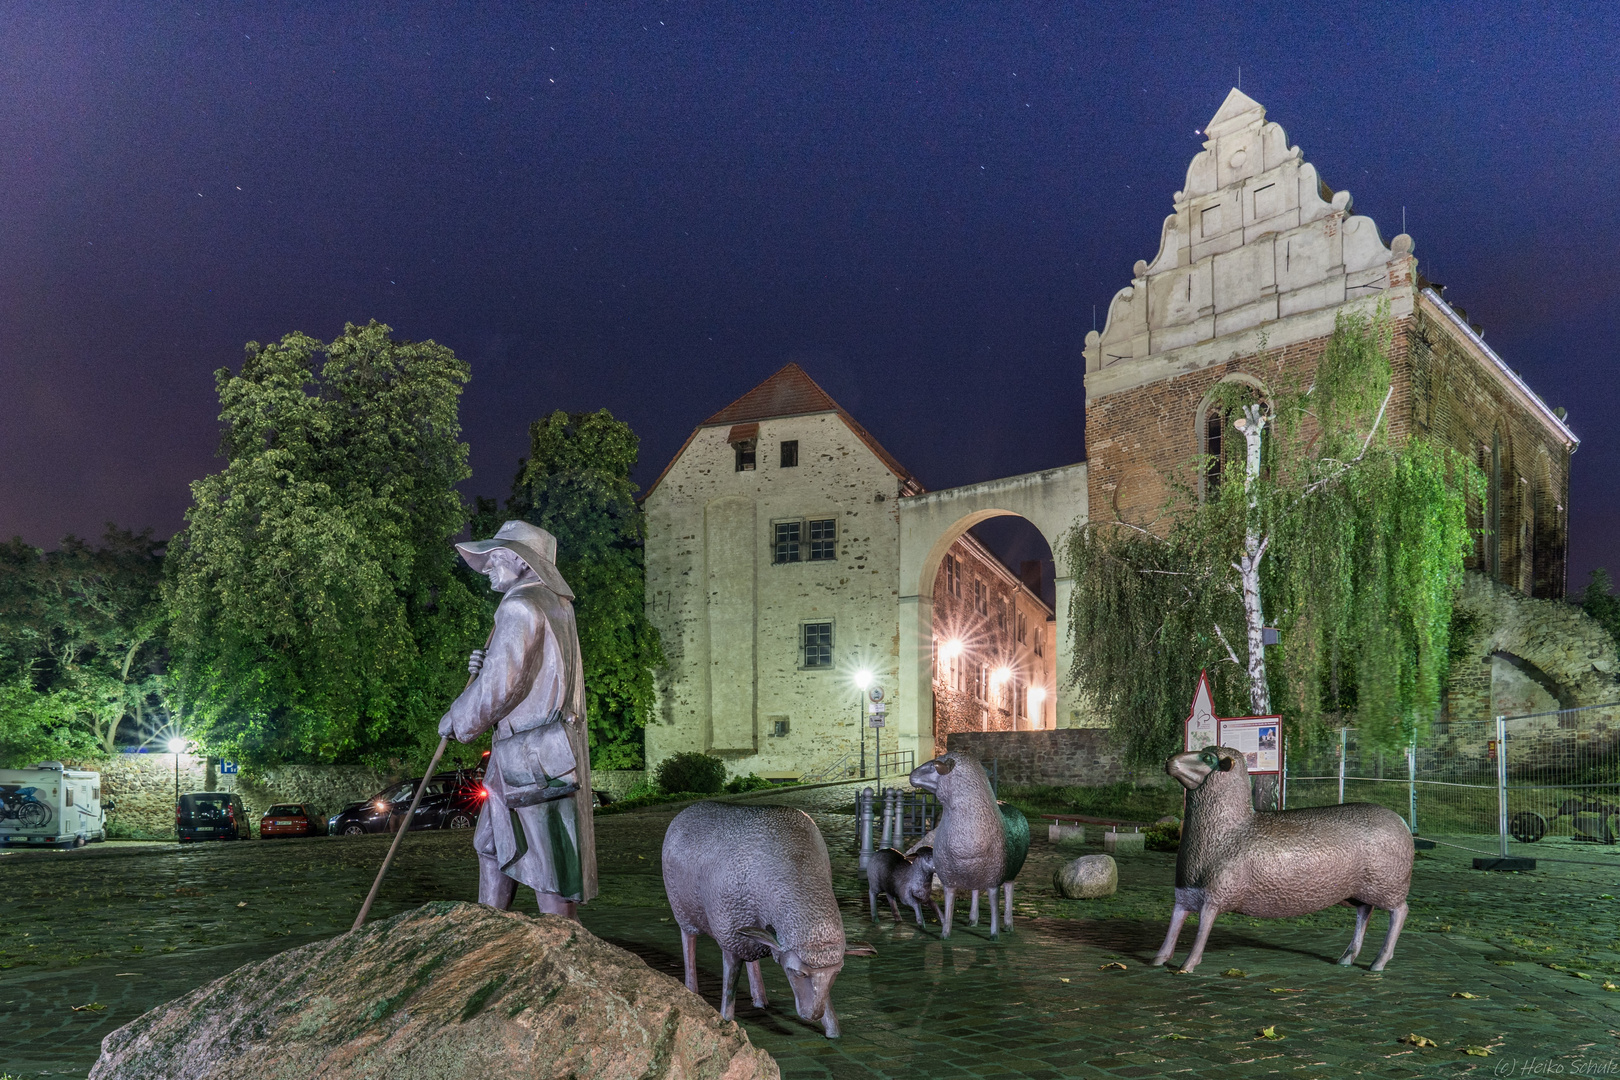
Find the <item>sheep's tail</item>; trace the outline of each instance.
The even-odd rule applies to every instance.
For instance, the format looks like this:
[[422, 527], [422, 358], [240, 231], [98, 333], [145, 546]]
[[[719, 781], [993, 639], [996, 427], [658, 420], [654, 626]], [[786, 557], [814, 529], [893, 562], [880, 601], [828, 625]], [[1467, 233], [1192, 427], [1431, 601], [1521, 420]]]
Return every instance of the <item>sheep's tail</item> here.
[[1029, 824], [1026, 817], [1019, 809], [1004, 802], [998, 802], [1004, 836], [1004, 868], [1001, 880], [1007, 882], [1014, 880], [1024, 864], [1029, 851], [1031, 836]]

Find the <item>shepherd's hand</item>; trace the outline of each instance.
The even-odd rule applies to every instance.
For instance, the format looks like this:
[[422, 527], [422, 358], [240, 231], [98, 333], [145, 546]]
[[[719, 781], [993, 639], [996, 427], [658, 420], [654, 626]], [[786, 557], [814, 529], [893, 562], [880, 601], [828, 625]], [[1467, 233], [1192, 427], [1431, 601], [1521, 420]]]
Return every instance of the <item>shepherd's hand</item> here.
[[447, 738], [455, 737], [453, 717], [447, 713], [441, 720], [438, 731], [441, 736]]
[[472, 676], [477, 676], [480, 672], [486, 656], [486, 651], [482, 649], [475, 649], [470, 653], [468, 663], [468, 670]]

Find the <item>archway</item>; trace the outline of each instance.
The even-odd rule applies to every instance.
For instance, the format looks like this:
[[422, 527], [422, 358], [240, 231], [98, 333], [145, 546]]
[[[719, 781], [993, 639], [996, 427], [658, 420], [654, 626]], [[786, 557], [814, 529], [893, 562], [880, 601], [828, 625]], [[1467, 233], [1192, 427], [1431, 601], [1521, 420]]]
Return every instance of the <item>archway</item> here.
[[1073, 585], [1063, 558], [1065, 534], [1088, 515], [1086, 465], [1080, 464], [900, 499], [901, 524], [899, 651], [900, 684], [891, 719], [901, 750], [912, 750], [918, 762], [932, 756], [934, 735], [935, 595], [945, 557], [970, 528], [989, 519], [1006, 516], [1022, 518], [1033, 525], [1055, 557], [1052, 640], [1043, 644], [1052, 651], [1050, 666], [1052, 682], [1041, 710], [1055, 727], [1070, 726], [1077, 717], [1066, 684], [1073, 651], [1065, 620]]

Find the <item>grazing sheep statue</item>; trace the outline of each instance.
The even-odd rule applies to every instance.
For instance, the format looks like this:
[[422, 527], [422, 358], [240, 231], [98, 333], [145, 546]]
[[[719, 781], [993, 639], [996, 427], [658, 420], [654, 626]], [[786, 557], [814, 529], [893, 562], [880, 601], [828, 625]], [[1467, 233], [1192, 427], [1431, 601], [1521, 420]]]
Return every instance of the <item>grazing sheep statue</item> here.
[[1021, 868], [1028, 852], [1029, 832], [1027, 821], [1018, 810], [997, 803], [982, 765], [972, 757], [959, 752], [951, 752], [924, 763], [909, 776], [912, 787], [935, 793], [943, 809], [932, 833], [936, 872], [945, 891], [942, 936], [950, 936], [956, 891], [970, 891], [975, 909], [979, 890], [991, 894], [991, 935], [998, 938], [1002, 922], [995, 892], [1004, 885], [1007, 928], [1012, 924], [1012, 879]]
[[767, 1004], [760, 960], [769, 955], [783, 967], [793, 991], [798, 1016], [808, 1021], [820, 1020], [829, 1039], [841, 1034], [829, 992], [848, 955], [875, 955], [871, 945], [848, 946], [832, 885], [830, 859], [823, 838], [811, 818], [799, 809], [773, 806], [739, 806], [704, 801], [679, 812], [669, 825], [662, 849], [663, 876], [673, 915], [681, 930], [686, 988], [697, 993], [696, 936], [705, 932], [720, 945], [723, 961], [721, 1017], [735, 1020], [735, 984], [739, 963], [747, 966], [752, 1001], [757, 1008]]
[[1169, 758], [1165, 770], [1189, 791], [1177, 863], [1175, 901], [1168, 934], [1152, 964], [1163, 966], [1175, 950], [1179, 933], [1189, 912], [1200, 915], [1197, 937], [1181, 971], [1190, 972], [1199, 964], [1217, 914], [1231, 912], [1257, 917], [1293, 917], [1342, 903], [1358, 909], [1354, 939], [1338, 962], [1349, 967], [1361, 949], [1373, 907], [1390, 911], [1390, 930], [1371, 970], [1382, 971], [1391, 957], [1405, 918], [1414, 854], [1412, 838], [1405, 822], [1392, 810], [1369, 804], [1348, 804], [1255, 813], [1244, 754], [1228, 748], [1213, 746]]
[[872, 921], [877, 922], [877, 900], [879, 895], [886, 895], [896, 921], [900, 920], [898, 903], [904, 903], [913, 910], [919, 927], [925, 925], [921, 905], [925, 900], [932, 908], [936, 917], [943, 923], [944, 919], [932, 894], [932, 880], [936, 869], [932, 847], [919, 847], [911, 856], [891, 847], [873, 852], [866, 870]]

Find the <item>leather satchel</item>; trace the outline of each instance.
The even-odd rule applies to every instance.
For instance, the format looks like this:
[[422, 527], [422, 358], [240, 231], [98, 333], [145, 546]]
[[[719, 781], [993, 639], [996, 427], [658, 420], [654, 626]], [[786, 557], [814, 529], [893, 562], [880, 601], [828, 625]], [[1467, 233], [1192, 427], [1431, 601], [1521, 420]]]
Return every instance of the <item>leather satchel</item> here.
[[492, 745], [491, 756], [500, 772], [505, 791], [504, 800], [508, 807], [518, 808], [570, 797], [579, 790], [572, 748], [561, 716], [555, 720], [496, 740]]

